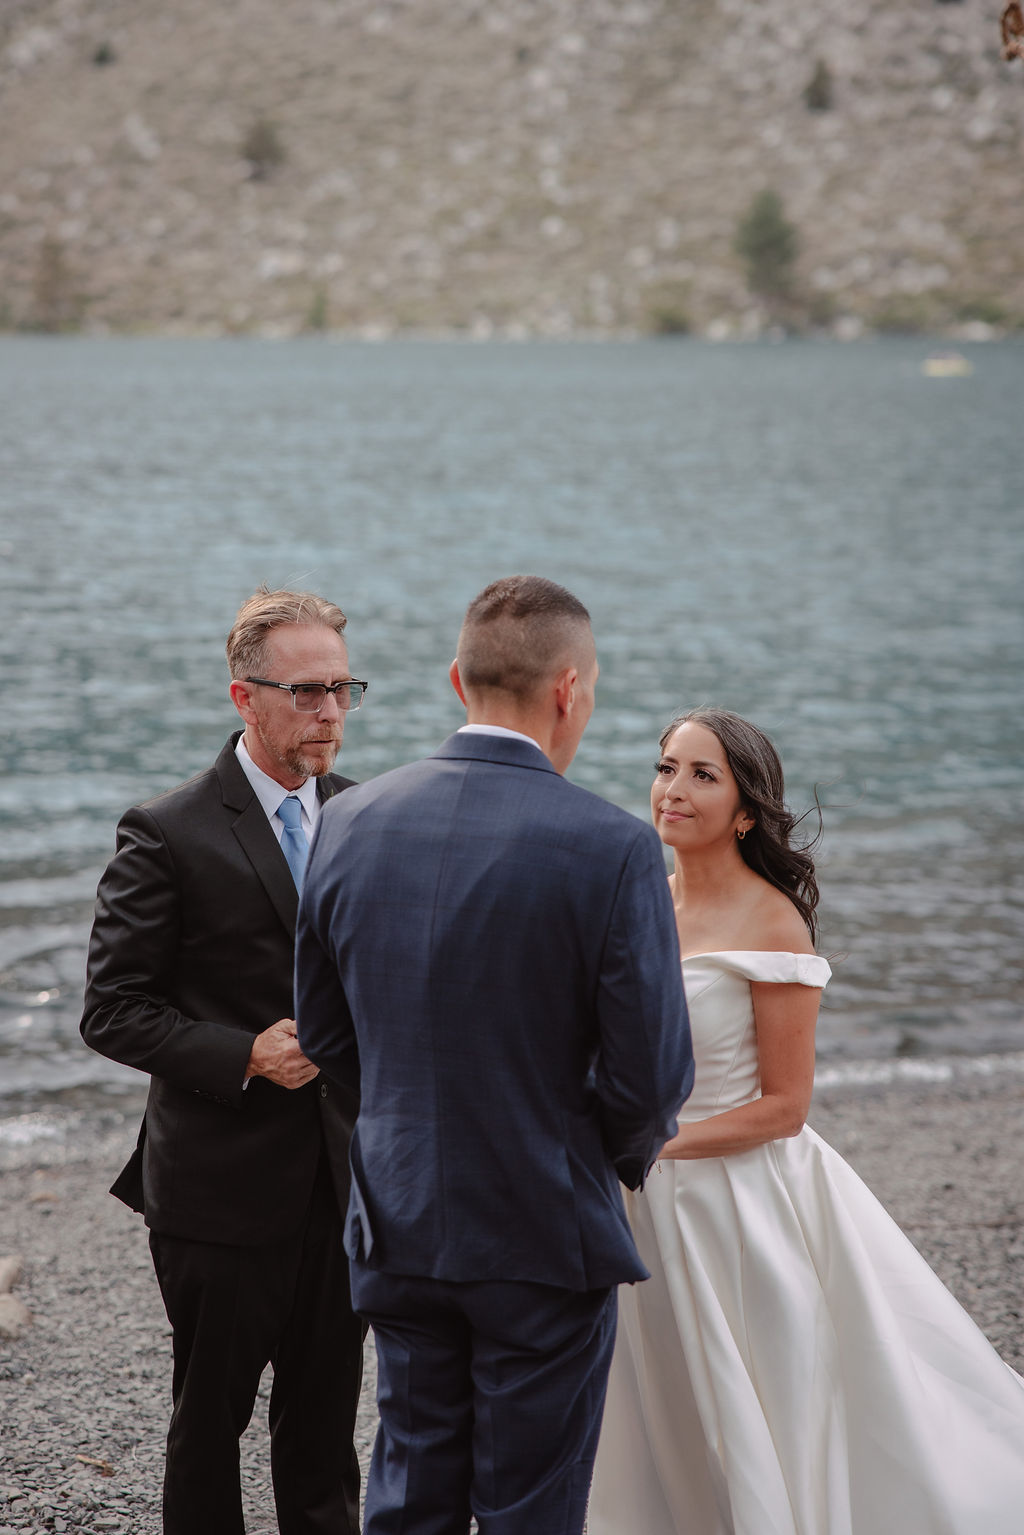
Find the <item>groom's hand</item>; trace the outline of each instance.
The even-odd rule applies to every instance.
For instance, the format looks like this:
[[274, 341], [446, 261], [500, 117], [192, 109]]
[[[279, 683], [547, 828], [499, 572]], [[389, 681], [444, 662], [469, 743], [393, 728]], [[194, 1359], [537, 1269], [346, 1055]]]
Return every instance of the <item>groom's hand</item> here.
[[304, 1055], [297, 1042], [295, 1019], [285, 1018], [276, 1022], [254, 1039], [245, 1077], [262, 1076], [289, 1090], [303, 1086], [319, 1074], [319, 1068]]

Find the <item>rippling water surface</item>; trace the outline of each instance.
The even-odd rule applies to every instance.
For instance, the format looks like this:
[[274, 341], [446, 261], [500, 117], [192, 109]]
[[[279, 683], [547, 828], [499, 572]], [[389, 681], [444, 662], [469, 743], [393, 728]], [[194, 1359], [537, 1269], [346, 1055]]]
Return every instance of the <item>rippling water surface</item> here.
[[592, 609], [602, 666], [597, 710], [571, 775], [643, 815], [659, 728], [680, 706], [713, 701], [753, 716], [781, 746], [793, 803], [809, 805], [815, 783], [826, 803], [822, 950], [835, 960], [820, 1037], [822, 1062], [1024, 1050], [1024, 877], [1021, 598], [1024, 550], [1024, 347], [1008, 344], [972, 349], [973, 377], [933, 381], [920, 372], [927, 342], [717, 347], [694, 342], [581, 345], [343, 344], [0, 338], [0, 682], [4, 695], [0, 793], [0, 1087], [11, 1107], [88, 1083], [114, 1088], [138, 1079], [87, 1052], [76, 1035], [92, 897], [121, 810], [208, 764], [233, 726], [222, 646], [236, 606], [260, 581], [308, 586], [338, 600], [348, 613], [352, 666], [373, 688], [347, 732], [343, 770], [360, 779], [429, 750], [461, 721], [445, 676], [465, 602], [497, 574], [533, 569], [569, 584]]

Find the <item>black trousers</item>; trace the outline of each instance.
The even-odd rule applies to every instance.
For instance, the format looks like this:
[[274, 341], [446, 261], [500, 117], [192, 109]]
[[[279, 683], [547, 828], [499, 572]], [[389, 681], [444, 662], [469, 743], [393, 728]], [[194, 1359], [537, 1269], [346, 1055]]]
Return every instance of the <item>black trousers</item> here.
[[272, 1362], [274, 1377], [269, 1412], [273, 1485], [280, 1535], [358, 1535], [360, 1470], [352, 1439], [361, 1384], [364, 1325], [352, 1311], [347, 1260], [342, 1247], [342, 1223], [326, 1163], [322, 1160], [309, 1210], [300, 1229], [289, 1239], [257, 1247], [236, 1247], [151, 1233], [150, 1245], [167, 1315], [173, 1329], [173, 1407], [168, 1435], [163, 1500], [164, 1535], [244, 1535], [239, 1468], [239, 1440], [251, 1418], [263, 1369]]

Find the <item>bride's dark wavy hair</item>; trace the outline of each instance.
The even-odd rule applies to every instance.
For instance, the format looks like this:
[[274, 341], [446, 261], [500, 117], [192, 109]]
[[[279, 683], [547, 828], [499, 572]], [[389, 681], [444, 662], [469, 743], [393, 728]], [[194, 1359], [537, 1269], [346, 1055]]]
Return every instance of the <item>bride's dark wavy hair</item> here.
[[721, 744], [738, 787], [744, 808], [754, 817], [755, 824], [737, 845], [746, 864], [786, 895], [796, 907], [812, 938], [816, 942], [819, 893], [812, 854], [822, 832], [821, 808], [815, 795], [819, 828], [810, 842], [802, 846], [793, 845], [790, 838], [804, 817], [795, 817], [785, 805], [782, 765], [773, 743], [759, 728], [733, 712], [712, 707], [700, 707], [676, 717], [662, 734], [659, 744], [663, 753], [676, 729], [690, 721], [711, 730]]

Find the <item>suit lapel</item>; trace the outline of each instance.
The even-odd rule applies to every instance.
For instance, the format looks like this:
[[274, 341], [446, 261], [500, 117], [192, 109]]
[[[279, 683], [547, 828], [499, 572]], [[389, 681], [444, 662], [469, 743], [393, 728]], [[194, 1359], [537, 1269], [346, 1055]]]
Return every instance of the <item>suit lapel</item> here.
[[216, 763], [225, 809], [231, 817], [231, 828], [287, 932], [294, 938], [298, 906], [298, 894], [286, 860], [269, 821], [235, 755], [236, 734], [226, 745]]
[[250, 861], [271, 902], [289, 933], [294, 937], [298, 907], [298, 893], [284, 854], [265, 813], [257, 798], [252, 794], [251, 802], [233, 822], [233, 832]]
[[[274, 908], [290, 936], [294, 939], [298, 909], [298, 892], [283, 852], [268, 819], [238, 761], [235, 750], [241, 731], [231, 737], [218, 758], [215, 766], [220, 780], [224, 805], [232, 820], [232, 831], [244, 851]], [[326, 775], [317, 782], [317, 794], [322, 804], [353, 782], [333, 775]]]

